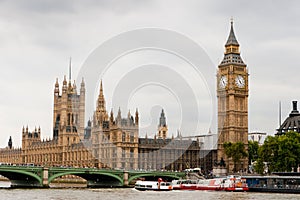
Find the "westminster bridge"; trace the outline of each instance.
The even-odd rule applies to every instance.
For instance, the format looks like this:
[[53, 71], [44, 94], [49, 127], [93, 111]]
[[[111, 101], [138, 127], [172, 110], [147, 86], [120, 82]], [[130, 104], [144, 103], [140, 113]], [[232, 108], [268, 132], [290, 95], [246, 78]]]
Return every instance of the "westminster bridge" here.
[[51, 182], [57, 178], [67, 175], [73, 175], [81, 177], [87, 181], [87, 187], [127, 187], [133, 181], [140, 178], [155, 180], [162, 178], [166, 180], [178, 179], [185, 176], [185, 172], [158, 171], [137, 171], [115, 170], [108, 169], [86, 168], [55, 167], [48, 167], [26, 166], [20, 166], [0, 165], [0, 175], [1, 175], [7, 178], [11, 181], [11, 187], [14, 188], [27, 187], [25, 188], [36, 187], [36, 188], [43, 187], [48, 187]]

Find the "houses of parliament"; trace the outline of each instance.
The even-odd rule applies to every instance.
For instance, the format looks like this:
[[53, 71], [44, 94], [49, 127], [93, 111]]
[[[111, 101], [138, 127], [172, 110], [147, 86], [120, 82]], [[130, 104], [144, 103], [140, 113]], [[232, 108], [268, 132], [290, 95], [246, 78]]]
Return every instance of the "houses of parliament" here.
[[12, 139], [10, 138], [7, 147], [0, 150], [0, 163], [25, 164], [32, 164], [40, 166], [52, 166], [89, 167], [119, 169], [140, 169], [151, 170], [155, 169], [180, 170], [187, 168], [199, 166], [200, 162], [199, 154], [200, 150], [199, 141], [194, 141], [183, 139], [179, 134], [177, 138], [168, 138], [168, 128], [164, 111], [163, 109], [159, 120], [158, 131], [154, 138], [139, 138], [139, 114], [137, 109], [133, 115], [129, 111], [126, 117], [122, 117], [120, 107], [116, 116], [113, 112], [107, 113], [102, 81], [100, 84], [100, 89], [97, 101], [97, 106], [93, 114], [92, 120], [89, 120], [86, 127], [84, 129], [85, 101], [85, 84], [83, 79], [78, 92], [75, 82], [73, 84], [64, 77], [61, 89], [57, 79], [54, 86], [53, 131], [52, 139], [45, 140], [41, 140], [41, 128], [31, 130], [27, 127], [22, 127], [22, 148], [13, 148], [12, 143]]
[[[71, 76], [68, 81], [65, 76], [61, 86], [56, 79], [53, 96], [54, 100], [53, 113], [53, 132], [52, 139], [41, 140], [41, 128], [36, 128], [30, 131], [28, 127], [22, 127], [22, 148], [16, 148], [12, 147], [12, 141], [10, 137], [7, 148], [0, 149], [0, 162], [4, 163], [23, 164], [31, 163], [43, 166], [58, 166], [89, 167], [119, 169], [129, 169], [182, 170], [189, 168], [201, 167], [208, 170], [212, 170], [214, 162], [224, 158], [228, 168], [233, 168], [232, 161], [225, 155], [223, 146], [224, 142], [243, 142], [247, 149], [248, 137], [248, 76], [247, 67], [240, 56], [239, 45], [233, 30], [233, 21], [231, 27], [228, 39], [225, 45], [224, 58], [218, 67], [217, 78], [218, 122], [218, 142], [214, 150], [210, 150], [202, 156], [201, 142], [197, 139], [187, 139], [178, 134], [177, 137], [168, 137], [168, 127], [164, 110], [162, 110], [159, 120], [157, 132], [153, 138], [148, 138], [146, 134], [145, 138], [139, 138], [139, 114], [137, 110], [132, 113], [129, 111], [126, 116], [122, 115], [120, 107], [117, 113], [107, 111], [102, 80], [100, 84], [100, 89], [95, 110], [92, 117], [85, 127], [85, 83], [83, 78], [78, 89], [76, 83], [71, 83]], [[242, 167], [247, 168], [247, 159], [245, 159]]]

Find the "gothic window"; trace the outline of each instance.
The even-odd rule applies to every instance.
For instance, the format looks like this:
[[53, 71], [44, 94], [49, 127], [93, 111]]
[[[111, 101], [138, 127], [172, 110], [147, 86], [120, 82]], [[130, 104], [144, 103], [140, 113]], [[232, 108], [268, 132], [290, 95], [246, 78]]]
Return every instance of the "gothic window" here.
[[117, 133], [113, 133], [113, 141], [116, 141], [117, 139]]
[[74, 122], [74, 116], [75, 115], [71, 114], [71, 124], [75, 123]]
[[124, 131], [122, 134], [122, 142], [125, 142], [125, 137], [126, 135]]
[[116, 149], [114, 147], [113, 152], [113, 157], [116, 158], [117, 156]]
[[68, 125], [70, 125], [70, 113], [68, 113], [67, 124]]
[[242, 99], [241, 98], [240, 105], [240, 110], [243, 111], [244, 109], [244, 103]]
[[130, 133], [130, 142], [133, 143], [134, 141], [134, 133], [132, 133], [134, 132]]
[[130, 158], [133, 158], [134, 156], [134, 149], [132, 147], [130, 150]]
[[122, 149], [122, 158], [125, 158], [125, 149]]
[[240, 116], [240, 126], [243, 126], [243, 116]]

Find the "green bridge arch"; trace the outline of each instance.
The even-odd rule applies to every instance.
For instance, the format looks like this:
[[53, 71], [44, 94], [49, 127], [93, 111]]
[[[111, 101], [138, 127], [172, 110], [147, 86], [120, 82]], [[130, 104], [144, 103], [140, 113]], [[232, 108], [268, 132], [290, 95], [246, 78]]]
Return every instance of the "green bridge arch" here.
[[89, 172], [83, 171], [69, 171], [65, 172], [61, 172], [57, 173], [54, 172], [55, 174], [51, 176], [49, 176], [48, 180], [48, 184], [49, 184], [56, 178], [66, 175], [75, 175], [80, 177], [86, 180], [87, 180], [85, 176], [86, 175], [99, 175], [111, 177], [117, 180], [123, 185], [123, 178], [115, 174], [107, 172], [87, 171]]
[[7, 178], [11, 181], [16, 180], [14, 179], [10, 176], [8, 175], [11, 174], [17, 174], [26, 175], [33, 178], [42, 186], [43, 184], [42, 170], [40, 171], [41, 175], [40, 176], [32, 172], [26, 170], [18, 169], [0, 169], [0, 174]]

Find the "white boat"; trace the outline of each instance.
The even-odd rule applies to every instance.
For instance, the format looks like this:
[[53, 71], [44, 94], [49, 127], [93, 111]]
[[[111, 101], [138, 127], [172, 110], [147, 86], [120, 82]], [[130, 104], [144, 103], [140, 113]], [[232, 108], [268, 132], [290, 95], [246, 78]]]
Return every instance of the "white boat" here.
[[171, 191], [173, 189], [172, 184], [171, 182], [165, 182], [160, 179], [157, 181], [137, 181], [134, 188], [141, 191], [151, 190], [154, 191]]
[[181, 188], [181, 184], [186, 180], [173, 180], [172, 183], [173, 190], [180, 190]]

